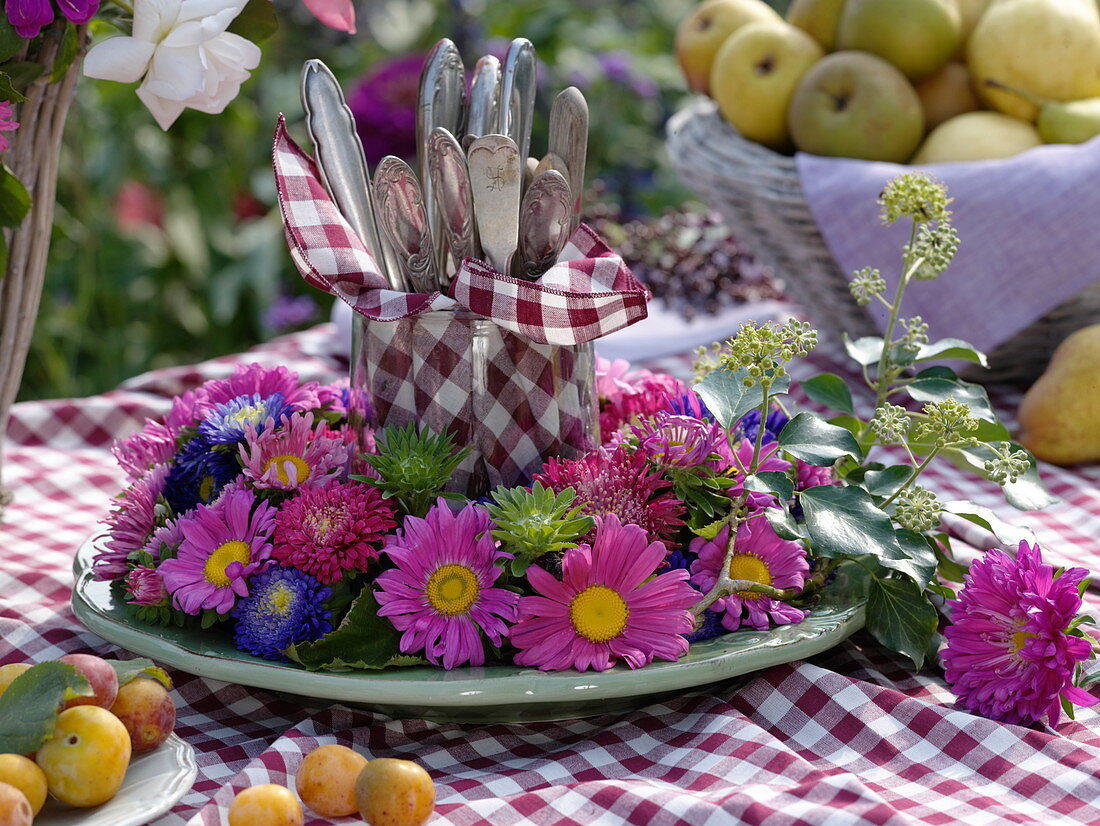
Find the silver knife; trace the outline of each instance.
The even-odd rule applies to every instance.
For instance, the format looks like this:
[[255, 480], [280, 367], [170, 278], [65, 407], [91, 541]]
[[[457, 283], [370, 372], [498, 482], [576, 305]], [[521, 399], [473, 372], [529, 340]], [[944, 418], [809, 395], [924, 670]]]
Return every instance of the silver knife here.
[[466, 96], [467, 92], [465, 69], [457, 48], [451, 40], [444, 38], [435, 44], [427, 57], [420, 76], [416, 128], [418, 165], [421, 173], [426, 212], [431, 230], [436, 273], [446, 273], [447, 253], [435, 196], [427, 170], [427, 141], [432, 130], [439, 125], [458, 137], [462, 137], [466, 110]]
[[443, 127], [436, 127], [429, 136], [427, 161], [429, 175], [439, 204], [445, 238], [458, 267], [466, 256], [480, 258], [481, 252], [477, 241], [473, 210], [473, 199], [465, 154], [455, 137]]
[[554, 264], [570, 236], [573, 201], [566, 178], [556, 170], [548, 170], [537, 176], [524, 195], [521, 203], [519, 223], [519, 251], [521, 258], [520, 276], [532, 281], [541, 275]]
[[560, 92], [552, 104], [549, 125], [549, 153], [558, 156], [564, 161], [567, 172], [567, 178], [574, 203], [571, 229], [577, 229], [582, 211], [589, 123], [589, 109], [583, 94], [575, 87], [570, 87]]
[[534, 46], [525, 38], [516, 38], [511, 43], [502, 68], [499, 110], [497, 122], [497, 133], [512, 138], [518, 147], [520, 156], [525, 162], [529, 154], [536, 88], [537, 60]]
[[471, 86], [466, 136], [474, 139], [496, 132], [500, 90], [500, 61], [494, 55], [486, 55], [479, 59], [474, 69]]
[[507, 276], [518, 243], [518, 227], [521, 187], [523, 171], [517, 147], [512, 139], [499, 135], [489, 135], [474, 140], [467, 153], [467, 162], [472, 190], [474, 210], [481, 246], [490, 263]]
[[355, 128], [353, 115], [346, 103], [339, 83], [325, 64], [318, 60], [307, 60], [304, 65], [301, 76], [301, 96], [307, 127], [314, 145], [323, 182], [342, 215], [367, 248], [392, 289], [406, 292], [408, 288], [380, 240], [370, 192], [370, 178], [361, 143]]
[[403, 275], [414, 291], [429, 293], [439, 289], [428, 220], [422, 190], [415, 174], [406, 162], [394, 156], [385, 156], [375, 170], [374, 185], [378, 222], [382, 235], [397, 259]]

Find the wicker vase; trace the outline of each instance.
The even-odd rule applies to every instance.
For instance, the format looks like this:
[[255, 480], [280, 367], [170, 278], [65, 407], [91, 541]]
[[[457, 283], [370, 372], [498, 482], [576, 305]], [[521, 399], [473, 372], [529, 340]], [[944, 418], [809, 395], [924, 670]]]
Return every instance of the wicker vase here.
[[25, 90], [26, 101], [15, 106], [15, 114], [20, 126], [11, 136], [11, 145], [1, 158], [27, 188], [32, 198], [32, 207], [19, 228], [3, 230], [9, 253], [6, 269], [0, 282], [0, 521], [12, 494], [3, 484], [3, 446], [10, 408], [17, 396], [42, 293], [53, 220], [57, 178], [63, 131], [87, 42], [85, 27], [77, 29], [78, 54], [63, 76], [54, 84], [49, 80], [64, 30], [59, 24], [46, 32], [37, 50], [17, 59], [41, 63], [44, 73]]

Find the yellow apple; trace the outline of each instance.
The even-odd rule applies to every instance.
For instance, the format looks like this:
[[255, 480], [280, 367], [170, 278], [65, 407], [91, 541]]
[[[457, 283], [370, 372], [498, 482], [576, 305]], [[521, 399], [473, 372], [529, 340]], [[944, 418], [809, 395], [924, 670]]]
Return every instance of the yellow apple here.
[[996, 112], [976, 111], [959, 115], [943, 123], [930, 133], [912, 160], [912, 164], [927, 164], [948, 162], [986, 160], [1013, 156], [1042, 143], [1037, 130], [1030, 122]]
[[727, 39], [716, 56], [711, 75], [711, 93], [726, 120], [745, 137], [780, 151], [791, 148], [787, 124], [787, 112], [794, 91], [805, 72], [825, 54], [821, 46], [805, 32], [783, 21], [748, 23]]
[[1016, 94], [988, 86], [986, 80], [992, 80], [1042, 98], [1064, 101], [1100, 96], [1100, 16], [1094, 3], [1077, 0], [999, 0], [988, 8], [971, 34], [967, 49], [967, 60], [978, 94], [989, 107], [1019, 118], [1035, 120], [1039, 111], [1036, 104]]
[[793, 141], [798, 149], [814, 154], [899, 162], [908, 160], [924, 134], [924, 120], [920, 102], [914, 89], [898, 69], [880, 58], [864, 52], [842, 51], [825, 56], [806, 72], [791, 101], [788, 123]]
[[694, 91], [709, 95], [709, 80], [714, 58], [727, 37], [742, 26], [750, 22], [765, 20], [781, 20], [780, 15], [762, 0], [706, 0], [679, 24], [675, 39], [675, 52], [689, 86]]
[[840, 18], [837, 34], [837, 45], [839, 49], [866, 51], [883, 58], [898, 68], [912, 81], [929, 76], [941, 67], [955, 51], [960, 40], [961, 20], [956, 0], [847, 0]]
[[832, 51], [835, 46], [838, 22], [846, 0], [793, 0], [786, 13], [787, 21], [811, 35], [827, 51]]
[[953, 117], [979, 108], [979, 101], [973, 89], [970, 74], [966, 66], [960, 63], [952, 61], [945, 64], [938, 72], [918, 83], [915, 87], [924, 112], [926, 129], [930, 130]]

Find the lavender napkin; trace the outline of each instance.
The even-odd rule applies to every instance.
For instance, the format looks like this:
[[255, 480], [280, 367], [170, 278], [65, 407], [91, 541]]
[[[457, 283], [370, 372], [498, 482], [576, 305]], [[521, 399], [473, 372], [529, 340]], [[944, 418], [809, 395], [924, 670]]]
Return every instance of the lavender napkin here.
[[[935, 282], [915, 282], [907, 291], [903, 315], [922, 315], [933, 337], [959, 337], [987, 352], [1100, 278], [1100, 137], [1085, 145], [1046, 145], [1004, 160], [935, 164], [919, 167], [947, 184], [961, 245], [952, 267]], [[846, 275], [867, 265], [879, 268], [893, 290], [900, 269], [901, 249], [908, 236], [908, 226], [881, 224], [876, 200], [886, 180], [917, 167], [797, 154], [796, 161], [804, 192], [820, 231], [839, 266]], [[869, 308], [881, 330], [888, 316], [883, 307], [872, 304]]]

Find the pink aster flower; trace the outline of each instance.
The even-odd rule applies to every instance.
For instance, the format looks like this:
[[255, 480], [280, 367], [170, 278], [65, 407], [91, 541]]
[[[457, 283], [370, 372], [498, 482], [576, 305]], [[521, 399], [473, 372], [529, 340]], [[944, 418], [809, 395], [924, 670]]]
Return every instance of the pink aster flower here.
[[144, 547], [155, 527], [157, 498], [164, 489], [164, 484], [170, 470], [169, 465], [157, 465], [136, 481], [121, 494], [115, 508], [104, 521], [107, 526], [108, 539], [104, 544], [104, 548], [95, 557], [93, 564], [95, 578], [101, 580], [115, 580], [128, 573], [127, 557]]
[[[20, 124], [14, 120], [14, 114], [10, 101], [0, 101], [0, 133], [14, 131]], [[0, 134], [0, 152], [9, 148], [9, 142], [5, 136]]]
[[317, 392], [319, 386], [317, 382], [299, 383], [298, 375], [283, 366], [265, 367], [257, 363], [245, 365], [238, 364], [233, 374], [226, 378], [207, 382], [200, 388], [209, 400], [210, 407], [228, 402], [240, 396], [257, 394], [262, 398], [267, 398], [276, 393], [281, 393], [285, 403], [299, 410], [309, 410], [319, 406]]
[[689, 650], [685, 635], [693, 630], [691, 609], [700, 596], [687, 582], [688, 572], [678, 568], [649, 579], [666, 558], [662, 543], [650, 542], [644, 531], [635, 525], [625, 525], [612, 513], [599, 522], [593, 545], [582, 544], [564, 553], [562, 582], [537, 565], [527, 568], [528, 581], [537, 594], [520, 598], [517, 623], [511, 631], [511, 642], [519, 649], [514, 662], [546, 671], [568, 669], [605, 671], [620, 659], [632, 668], [640, 668], [655, 659], [676, 660]]
[[247, 578], [262, 568], [272, 553], [271, 537], [275, 523], [276, 509], [266, 502], [257, 500], [252, 491], [234, 484], [226, 488], [211, 506], [201, 505], [179, 521], [184, 536], [177, 557], [163, 561], [158, 569], [177, 609], [193, 615], [210, 608], [224, 615], [233, 607], [238, 596], [248, 596]]
[[321, 486], [346, 472], [351, 453], [349, 447], [339, 435], [333, 435], [324, 424], [315, 430], [313, 412], [294, 414], [282, 420], [282, 426], [276, 429], [274, 421], [269, 418], [262, 432], [257, 434], [255, 425], [247, 424], [245, 441], [240, 445], [240, 456], [244, 467], [243, 473], [256, 488], [271, 488], [283, 490], [295, 490]]
[[176, 453], [178, 429], [174, 432], [163, 423], [147, 419], [145, 427], [114, 443], [112, 451], [116, 459], [131, 480], [137, 479], [147, 473], [151, 467], [169, 462]]
[[991, 719], [1028, 726], [1046, 717], [1052, 727], [1061, 719], [1061, 697], [1083, 706], [1092, 706], [1100, 700], [1072, 683], [1077, 664], [1091, 657], [1090, 641], [1065, 633], [1083, 605], [1077, 587], [1089, 572], [1083, 568], [1071, 568], [1058, 575], [1052, 565], [1043, 563], [1039, 546], [1020, 542], [1015, 559], [1000, 549], [991, 550], [971, 565], [958, 599], [948, 601], [953, 620], [944, 632], [947, 644], [942, 656], [946, 678], [963, 706]]
[[142, 549], [155, 559], [175, 554], [183, 540], [183, 533], [178, 520], [170, 519], [163, 525], [154, 530], [149, 540]]
[[694, 417], [679, 415], [666, 411], [661, 411], [631, 427], [631, 431], [639, 441], [639, 449], [645, 453], [650, 460], [660, 465], [693, 468], [705, 462], [715, 450], [718, 443], [725, 438], [724, 430], [715, 422], [707, 422]]
[[392, 507], [376, 487], [356, 483], [331, 481], [322, 487], [305, 489], [284, 504], [276, 518], [273, 557], [284, 565], [293, 567], [310, 574], [324, 584], [335, 584], [348, 571], [365, 571], [368, 565], [379, 556], [378, 543], [384, 535], [396, 526]]
[[[744, 491], [744, 478], [750, 466], [755, 444], [745, 439], [738, 441], [735, 447], [731, 447], [727, 439], [718, 439], [715, 452], [722, 457], [715, 468], [718, 473], [728, 473], [737, 483], [725, 490], [732, 499], [741, 496]], [[786, 472], [792, 467], [792, 463], [780, 457], [778, 442], [772, 442], [761, 446], [757, 472], [770, 471]], [[748, 492], [746, 503], [750, 510], [760, 510], [776, 504], [776, 497], [767, 493]]]
[[834, 484], [835, 480], [832, 467], [822, 467], [811, 465], [798, 459], [797, 464], [795, 484], [795, 490], [800, 491], [813, 487]]
[[129, 602], [134, 605], [145, 606], [159, 606], [168, 604], [168, 594], [161, 575], [155, 568], [142, 565], [134, 568], [126, 578], [126, 589], [130, 595]]
[[644, 369], [629, 372], [629, 364], [620, 358], [611, 363], [604, 359], [597, 359], [596, 370], [597, 393], [601, 402], [600, 424], [602, 437], [605, 442], [610, 440], [612, 434], [626, 424], [651, 415], [668, 408], [670, 399], [677, 398], [687, 391], [686, 384], [670, 375], [657, 373]]
[[[728, 573], [731, 579], [755, 581], [778, 589], [803, 588], [809, 569], [805, 551], [799, 543], [782, 539], [776, 535], [766, 519], [756, 518], [742, 523], [738, 528], [734, 553], [730, 561]], [[771, 624], [782, 625], [800, 622], [807, 613], [786, 603], [753, 591], [740, 591], [721, 598], [713, 604], [712, 610], [723, 612], [722, 625], [731, 632], [746, 624], [758, 630], [766, 630]], [[715, 584], [724, 561], [729, 539], [729, 525], [720, 530], [714, 540], [706, 540], [700, 537], [693, 538], [689, 550], [698, 557], [690, 566], [691, 580], [705, 595]]]
[[[646, 456], [642, 451], [632, 452], [624, 445], [613, 447], [599, 447], [577, 460], [548, 459], [542, 473], [535, 474], [534, 479], [558, 493], [571, 486], [577, 493], [574, 505], [587, 515], [597, 517], [615, 513], [621, 523], [638, 525], [645, 530], [651, 541], [670, 542], [672, 536], [683, 524], [684, 503], [667, 490], [671, 483], [649, 470]], [[585, 539], [591, 542], [595, 536], [594, 529]]]
[[500, 563], [512, 556], [498, 549], [490, 533], [492, 524], [486, 509], [470, 502], [457, 515], [451, 512], [446, 500], [441, 497], [423, 518], [406, 517], [402, 532], [388, 538], [384, 551], [397, 566], [381, 574], [376, 581], [380, 616], [386, 616], [402, 634], [400, 649], [407, 653], [421, 652], [431, 662], [448, 670], [468, 662], [476, 667], [485, 663], [482, 633], [496, 646], [501, 645], [515, 616], [517, 593], [493, 586], [501, 572]]

